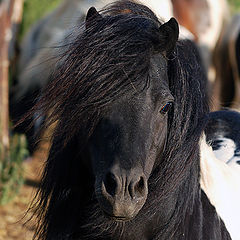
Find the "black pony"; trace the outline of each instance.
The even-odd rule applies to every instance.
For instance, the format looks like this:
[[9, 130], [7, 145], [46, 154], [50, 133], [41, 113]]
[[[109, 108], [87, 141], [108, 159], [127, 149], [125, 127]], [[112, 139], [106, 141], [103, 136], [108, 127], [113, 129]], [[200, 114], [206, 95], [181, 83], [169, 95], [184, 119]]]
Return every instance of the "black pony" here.
[[228, 232], [204, 193], [200, 190], [199, 179], [199, 140], [206, 121], [205, 116], [208, 112], [205, 79], [195, 47], [187, 41], [177, 43], [178, 33], [178, 25], [174, 18], [162, 25], [153, 12], [144, 6], [130, 1], [118, 1], [99, 13], [93, 7], [88, 11], [85, 29], [81, 29], [64, 54], [50, 84], [46, 89], [34, 110], [47, 114], [46, 125], [56, 124], [52, 139], [52, 144], [35, 205], [35, 213], [40, 220], [35, 237], [42, 240], [93, 239], [103, 240], [118, 239], [135, 240], [166, 239], [213, 240], [230, 239]]

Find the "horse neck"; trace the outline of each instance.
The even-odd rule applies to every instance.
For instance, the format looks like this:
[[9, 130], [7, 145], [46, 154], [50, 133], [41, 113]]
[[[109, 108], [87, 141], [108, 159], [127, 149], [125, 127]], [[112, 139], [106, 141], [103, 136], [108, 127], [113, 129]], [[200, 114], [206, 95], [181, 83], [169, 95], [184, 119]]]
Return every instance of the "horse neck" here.
[[[190, 174], [190, 178], [186, 179], [185, 183], [183, 183], [185, 186], [183, 189], [186, 189], [187, 186], [188, 191], [184, 190], [180, 189], [180, 193], [179, 195], [182, 200], [181, 202], [183, 205], [182, 209], [177, 216], [177, 220], [181, 219], [181, 222], [176, 221], [176, 229], [177, 229], [174, 233], [172, 238], [167, 238], [165, 239], [190, 240], [203, 240], [207, 239], [216, 240], [222, 239], [226, 240], [230, 240], [231, 238], [223, 222], [218, 215], [214, 206], [210, 202], [205, 193], [201, 190], [199, 180], [199, 165], [194, 169], [198, 171], [193, 174]], [[187, 205], [184, 208], [184, 202]], [[180, 217], [182, 212], [182, 218]], [[199, 159], [197, 162], [199, 163]], [[191, 196], [190, 198], [187, 196]]]
[[[155, 223], [155, 230], [156, 226], [166, 226], [161, 228], [159, 228], [154, 239], [169, 240], [169, 239], [173, 240], [203, 240], [207, 239], [216, 240], [222, 239], [226, 240], [231, 239], [229, 234], [226, 229], [224, 224], [217, 214], [215, 208], [212, 206], [204, 192], [201, 190], [199, 180], [199, 173], [200, 169], [199, 164], [199, 157], [197, 153], [190, 169], [185, 175], [184, 179], [177, 190], [172, 192], [166, 200], [167, 201], [170, 199], [176, 199], [174, 206], [168, 205], [175, 210], [168, 221], [162, 221], [162, 211], [157, 212], [159, 216], [157, 221]], [[149, 202], [151, 202], [154, 195], [149, 197]], [[163, 206], [166, 212], [166, 205]], [[162, 202], [159, 202], [159, 206], [161, 206]]]

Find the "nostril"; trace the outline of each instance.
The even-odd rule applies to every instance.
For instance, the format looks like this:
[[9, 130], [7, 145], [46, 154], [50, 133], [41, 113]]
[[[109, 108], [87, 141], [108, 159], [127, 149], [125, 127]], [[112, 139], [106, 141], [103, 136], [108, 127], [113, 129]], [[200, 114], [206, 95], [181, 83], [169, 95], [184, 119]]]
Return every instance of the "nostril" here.
[[138, 195], [142, 196], [144, 193], [145, 186], [144, 182], [144, 178], [142, 177], [140, 177], [140, 179], [136, 184], [134, 188], [136, 195]]
[[111, 173], [107, 173], [106, 178], [105, 176], [105, 180], [104, 182], [107, 193], [111, 195], [112, 196], [114, 196], [116, 194], [117, 186], [117, 180], [115, 176]]
[[128, 189], [129, 193], [132, 198], [141, 198], [146, 194], [145, 187], [146, 189], [144, 177], [141, 176], [139, 180], [135, 182], [131, 182], [128, 187]]

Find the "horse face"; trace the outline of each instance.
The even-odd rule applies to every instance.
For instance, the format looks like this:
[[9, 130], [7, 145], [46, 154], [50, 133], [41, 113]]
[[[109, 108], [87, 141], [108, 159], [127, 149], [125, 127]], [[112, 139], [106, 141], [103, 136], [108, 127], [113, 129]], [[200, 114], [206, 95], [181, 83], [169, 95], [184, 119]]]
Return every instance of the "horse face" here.
[[90, 140], [89, 148], [95, 179], [95, 190], [98, 201], [104, 213], [117, 221], [125, 221], [135, 217], [146, 201], [148, 192], [148, 185], [147, 183], [157, 158], [160, 159], [165, 145], [167, 133], [167, 112], [173, 101], [173, 98], [168, 87], [167, 66], [166, 60], [161, 55], [157, 55], [151, 59], [150, 82], [148, 87], [138, 93], [136, 87], [131, 89], [132, 94], [124, 96], [113, 104], [102, 118]]

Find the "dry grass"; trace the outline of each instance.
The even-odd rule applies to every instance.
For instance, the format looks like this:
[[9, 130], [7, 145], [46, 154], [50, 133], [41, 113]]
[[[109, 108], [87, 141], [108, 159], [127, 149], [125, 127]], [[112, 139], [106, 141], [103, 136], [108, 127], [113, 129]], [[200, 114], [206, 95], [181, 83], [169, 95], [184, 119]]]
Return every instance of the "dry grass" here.
[[41, 147], [41, 149], [36, 152], [31, 160], [29, 159], [24, 162], [24, 173], [25, 183], [20, 190], [20, 192], [15, 198], [15, 199], [8, 204], [0, 207], [0, 240], [31, 240], [34, 232], [34, 222], [24, 225], [24, 223], [30, 215], [29, 214], [23, 219], [32, 200], [34, 196], [37, 187], [33, 184], [37, 184], [40, 178], [41, 172], [46, 158], [47, 152], [48, 144], [46, 144]]

